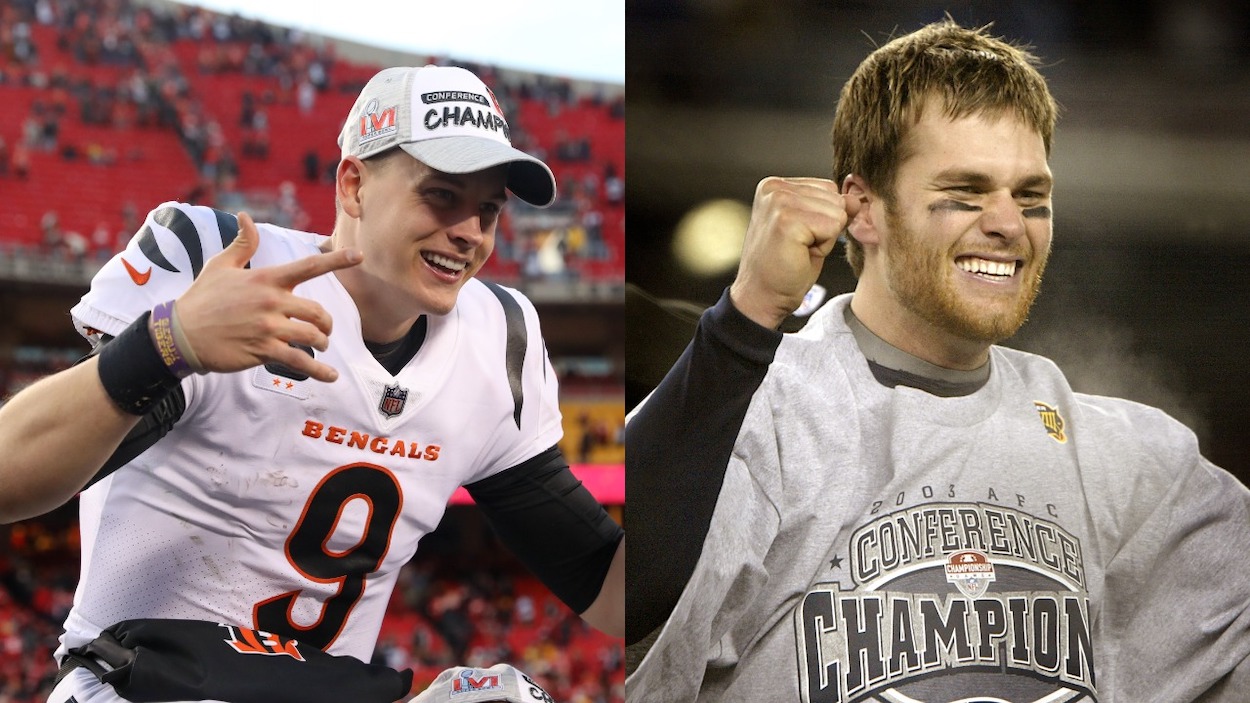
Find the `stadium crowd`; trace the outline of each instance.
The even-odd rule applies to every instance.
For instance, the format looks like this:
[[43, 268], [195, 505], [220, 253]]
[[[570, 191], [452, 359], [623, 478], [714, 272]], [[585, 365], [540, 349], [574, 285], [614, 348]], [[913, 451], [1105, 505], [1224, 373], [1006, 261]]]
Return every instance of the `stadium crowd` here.
[[[0, 86], [26, 89], [9, 109], [25, 110], [0, 125], [0, 177], [26, 181], [41, 162], [31, 154], [56, 154], [58, 172], [81, 174], [85, 180], [100, 180], [99, 169], [150, 171], [154, 157], [143, 136], [159, 131], [175, 135], [190, 162], [180, 177], [179, 191], [163, 197], [231, 209], [243, 204], [264, 210], [277, 225], [323, 227], [328, 223], [307, 214], [310, 199], [332, 198], [327, 179], [339, 159], [320, 128], [313, 127], [318, 105], [338, 116], [374, 69], [339, 59], [333, 42], [315, 42], [295, 30], [188, 6], [147, 6], [124, 0], [1, 0], [0, 5]], [[512, 120], [514, 144], [551, 161], [561, 185], [561, 198], [554, 211], [567, 214], [567, 226], [530, 232], [502, 223], [498, 259], [500, 271], [526, 277], [579, 276], [586, 270], [623, 276], [623, 148], [607, 142], [623, 141], [624, 97], [575, 91], [568, 79], [502, 71], [493, 66], [459, 61], [490, 84]], [[66, 246], [56, 252], [84, 258], [114, 249], [129, 235], [115, 207], [83, 224], [84, 214], [61, 212]], [[288, 121], [278, 130], [273, 122], [292, 105], [307, 127]], [[125, 174], [115, 174], [116, 190], [118, 203], [130, 199]], [[0, 232], [0, 239], [42, 241], [32, 232]], [[284, 187], [293, 193], [278, 208]], [[322, 189], [305, 191], [302, 184], [318, 184]], [[249, 81], [242, 90], [230, 78]]]

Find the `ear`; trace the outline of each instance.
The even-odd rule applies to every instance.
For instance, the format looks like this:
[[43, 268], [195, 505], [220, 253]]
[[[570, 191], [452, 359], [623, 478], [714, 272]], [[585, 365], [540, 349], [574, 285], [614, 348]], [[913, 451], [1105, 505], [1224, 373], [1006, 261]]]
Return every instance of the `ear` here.
[[880, 217], [880, 213], [874, 212], [873, 206], [880, 200], [865, 179], [857, 174], [850, 174], [842, 181], [841, 192], [844, 198], [857, 200], [860, 206], [854, 217], [848, 221], [847, 228], [850, 235], [862, 245], [867, 244], [878, 244], [880, 240], [880, 234], [876, 225]]
[[354, 218], [359, 218], [361, 211], [361, 192], [366, 166], [357, 156], [347, 156], [341, 160], [336, 170], [336, 199], [344, 213]]

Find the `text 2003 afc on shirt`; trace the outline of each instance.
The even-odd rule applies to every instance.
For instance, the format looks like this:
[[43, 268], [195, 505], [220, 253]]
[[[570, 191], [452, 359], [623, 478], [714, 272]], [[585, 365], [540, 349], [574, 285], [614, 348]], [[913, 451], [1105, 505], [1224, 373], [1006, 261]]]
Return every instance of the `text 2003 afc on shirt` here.
[[[1250, 654], [1250, 577], [1243, 563], [1250, 544], [1250, 493], [1227, 473], [1201, 458], [1194, 434], [1161, 412], [1132, 402], [1074, 393], [1057, 367], [1039, 356], [992, 347], [990, 377], [976, 392], [944, 398], [904, 385], [890, 387], [876, 380], [844, 317], [849, 295], [825, 305], [800, 333], [783, 336], [762, 380], [737, 389], [734, 380], [718, 377], [719, 387], [688, 391], [751, 396], [740, 427], [701, 427], [696, 417], [678, 431], [652, 434], [669, 442], [696, 439], [707, 456], [713, 441], [732, 445], [707, 537], [691, 577], [653, 647], [627, 683], [632, 698], [661, 701], [799, 700], [807, 703], [997, 701], [1023, 702], [1189, 700], [1214, 686]], [[702, 319], [701, 339], [683, 363], [698, 364], [701, 355], [735, 353], [714, 341], [725, 315], [739, 315], [725, 299]], [[705, 467], [675, 466], [667, 471], [676, 492], [682, 475]]]
[[[521, 294], [469, 280], [451, 314], [431, 317], [420, 352], [394, 376], [382, 367], [363, 344], [358, 309], [332, 273], [297, 285], [295, 293], [320, 302], [335, 321], [327, 350], [315, 356], [341, 372], [338, 381], [324, 384], [277, 366], [192, 376], [183, 381], [187, 409], [169, 434], [129, 464], [83, 492], [81, 500], [83, 571], [61, 646], [80, 646], [117, 621], [138, 617], [194, 619], [245, 625], [290, 637], [331, 653], [369, 660], [398, 569], [413, 556], [419, 539], [437, 526], [454, 489], [519, 464], [557, 444], [562, 432], [555, 384], [533, 307]], [[116, 335], [145, 310], [179, 295], [238, 227], [212, 209], [169, 203], [157, 208], [127, 248], [103, 268], [73, 314], [78, 329]], [[322, 237], [259, 223], [260, 242], [251, 267], [273, 266], [316, 254]], [[529, 343], [509, 343], [510, 334]]]

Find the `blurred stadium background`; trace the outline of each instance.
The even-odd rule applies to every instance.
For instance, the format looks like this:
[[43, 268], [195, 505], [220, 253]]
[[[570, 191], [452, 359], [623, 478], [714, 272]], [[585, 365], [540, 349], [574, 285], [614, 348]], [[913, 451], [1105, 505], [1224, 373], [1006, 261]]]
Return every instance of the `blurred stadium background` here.
[[[829, 134], [838, 91], [865, 55], [892, 36], [940, 19], [947, 10], [962, 24], [994, 23], [994, 33], [1033, 45], [1062, 110], [1050, 164], [1056, 175], [1054, 253], [1032, 320], [1008, 345], [1045, 354], [1060, 363], [1078, 390], [1126, 397], [1166, 409], [1198, 432], [1205, 455], [1250, 483], [1250, 402], [1243, 388], [1250, 362], [1250, 45], [1250, 4], [1220, 0], [1155, 0], [1128, 6], [1115, 0], [1022, 0], [923, 2], [912, 0], [627, 0], [627, 82], [630, 86], [627, 196], [632, 229], [627, 259], [627, 407], [633, 407], [659, 380], [689, 338], [695, 314], [715, 302], [731, 280], [755, 185], [766, 174], [830, 177]], [[819, 280], [832, 294], [854, 290], [854, 281], [838, 247]]]
[[[0, 0], [0, 311], [0, 399], [73, 362], [87, 350], [66, 314], [100, 265], [129, 240], [148, 210], [169, 199], [250, 212], [258, 219], [328, 234], [332, 228], [335, 137], [362, 84], [382, 66], [430, 63], [466, 66], [481, 75], [505, 105], [517, 146], [544, 155], [560, 182], [560, 200], [547, 211], [511, 204], [483, 276], [524, 290], [539, 308], [550, 356], [561, 378], [565, 455], [619, 522], [624, 500], [622, 427], [624, 386], [624, 86], [539, 75], [439, 56], [413, 56], [315, 36], [184, 5], [152, 0]], [[440, 529], [423, 540], [417, 556], [400, 577], [375, 658], [430, 679], [448, 665], [510, 661], [535, 676], [562, 703], [603, 703], [624, 701], [621, 642], [589, 629], [505, 552], [471, 505], [452, 505]], [[51, 652], [70, 604], [78, 572], [77, 508], [74, 503], [39, 519], [0, 527], [0, 703], [43, 701], [54, 673]]]

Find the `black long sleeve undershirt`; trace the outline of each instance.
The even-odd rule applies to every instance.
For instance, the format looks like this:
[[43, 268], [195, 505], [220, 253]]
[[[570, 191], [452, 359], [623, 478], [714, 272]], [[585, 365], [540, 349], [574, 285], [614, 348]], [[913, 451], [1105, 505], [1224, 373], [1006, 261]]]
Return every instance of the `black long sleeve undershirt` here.
[[524, 462], [487, 478], [465, 486], [502, 542], [569, 607], [580, 614], [592, 604], [599, 594], [624, 533], [595, 498], [572, 473], [559, 447], [553, 447]]
[[733, 447], [752, 398], [766, 374], [784, 335], [759, 325], [742, 315], [731, 303], [727, 290], [716, 305], [703, 314], [692, 342], [646, 402], [641, 405], [626, 427], [626, 463], [629, 498], [624, 509], [631, 534], [627, 569], [626, 643], [638, 641], [668, 619], [690, 577], [702, 550]]

